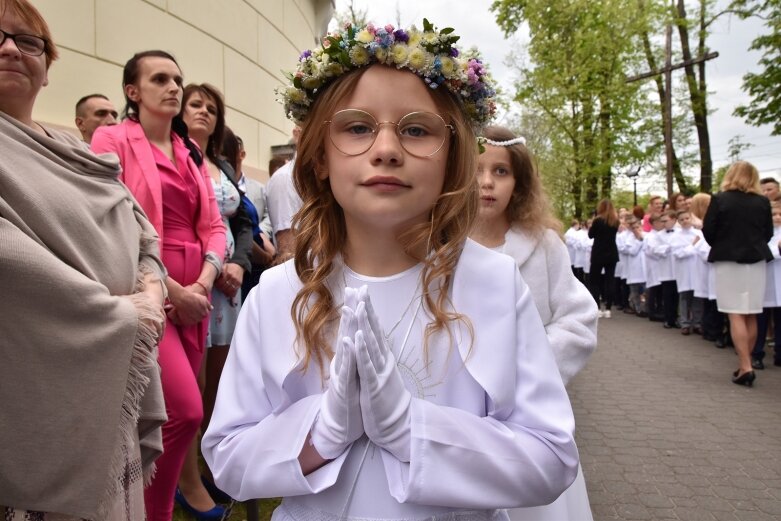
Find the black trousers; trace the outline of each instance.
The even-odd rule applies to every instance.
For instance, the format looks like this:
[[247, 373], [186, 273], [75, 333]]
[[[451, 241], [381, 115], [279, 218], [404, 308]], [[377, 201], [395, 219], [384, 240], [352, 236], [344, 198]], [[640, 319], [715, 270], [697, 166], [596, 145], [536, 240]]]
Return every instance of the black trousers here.
[[662, 293], [662, 289], [661, 285], [656, 285], [651, 287], [646, 287], [646, 306], [649, 320], [654, 321], [662, 321], [664, 318], [663, 314]]
[[[610, 310], [614, 302], [615, 294], [614, 286], [616, 262], [605, 263], [597, 262], [591, 264], [590, 270], [589, 283], [589, 289], [596, 303], [599, 307], [601, 296], [605, 304], [606, 310]], [[604, 268], [604, 275], [602, 272]]]
[[663, 312], [665, 324], [673, 326], [676, 325], [678, 314], [678, 299], [677, 284], [675, 280], [668, 281], [662, 281], [661, 285], [662, 289]]
[[704, 305], [702, 324], [703, 336], [712, 340], [718, 339], [724, 334], [725, 319], [725, 315], [718, 311], [716, 300], [710, 300], [706, 299]]

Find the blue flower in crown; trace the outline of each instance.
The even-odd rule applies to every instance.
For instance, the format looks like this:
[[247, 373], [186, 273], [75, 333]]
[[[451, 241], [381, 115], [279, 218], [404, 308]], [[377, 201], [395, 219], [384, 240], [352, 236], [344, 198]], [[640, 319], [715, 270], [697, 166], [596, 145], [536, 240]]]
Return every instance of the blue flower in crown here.
[[330, 33], [323, 38], [321, 47], [305, 51], [300, 56], [296, 71], [287, 75], [290, 82], [288, 86], [277, 89], [277, 93], [288, 117], [299, 123], [305, 120], [315, 99], [333, 80], [351, 70], [377, 63], [407, 69], [421, 77], [430, 88], [435, 89], [443, 85], [461, 101], [475, 130], [482, 129], [492, 118], [496, 109], [494, 98], [496, 94], [492, 78], [475, 50], [463, 53], [454, 44], [461, 38], [454, 34], [452, 27], [438, 30], [425, 18], [422, 32], [413, 26], [407, 30], [394, 28], [391, 24], [380, 27], [370, 23], [361, 29], [348, 24], [341, 30]]

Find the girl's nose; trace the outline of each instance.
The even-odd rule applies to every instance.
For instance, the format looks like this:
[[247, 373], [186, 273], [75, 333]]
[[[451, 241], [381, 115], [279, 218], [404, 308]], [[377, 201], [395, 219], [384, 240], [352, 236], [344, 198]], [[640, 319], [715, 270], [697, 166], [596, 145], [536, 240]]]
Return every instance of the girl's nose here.
[[479, 186], [487, 188], [493, 186], [493, 180], [490, 173], [480, 168], [477, 175], [478, 181]]
[[370, 149], [372, 163], [385, 162], [391, 164], [402, 164], [404, 159], [404, 151], [398, 136], [393, 125], [380, 125], [377, 130], [377, 134], [375, 140]]

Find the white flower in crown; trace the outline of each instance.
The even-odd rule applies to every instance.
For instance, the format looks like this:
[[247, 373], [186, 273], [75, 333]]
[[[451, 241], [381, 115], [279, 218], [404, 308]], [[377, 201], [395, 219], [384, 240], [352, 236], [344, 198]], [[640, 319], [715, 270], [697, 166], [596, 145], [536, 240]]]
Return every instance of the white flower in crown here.
[[409, 48], [407, 44], [401, 43], [396, 43], [391, 49], [393, 63], [399, 66], [403, 66], [406, 65], [409, 55]]
[[317, 49], [305, 51], [300, 55], [297, 71], [287, 75], [291, 85], [276, 90], [288, 116], [299, 123], [306, 119], [309, 109], [316, 98], [334, 79], [351, 70], [377, 63], [406, 68], [421, 77], [430, 88], [438, 88], [443, 85], [460, 100], [476, 131], [489, 122], [495, 111], [493, 80], [475, 50], [463, 55], [454, 44], [461, 38], [454, 34], [452, 28], [437, 30], [428, 20], [424, 19], [422, 32], [413, 26], [408, 30], [396, 29], [391, 25], [379, 27], [371, 24], [357, 30], [349, 24], [342, 30], [328, 34]]

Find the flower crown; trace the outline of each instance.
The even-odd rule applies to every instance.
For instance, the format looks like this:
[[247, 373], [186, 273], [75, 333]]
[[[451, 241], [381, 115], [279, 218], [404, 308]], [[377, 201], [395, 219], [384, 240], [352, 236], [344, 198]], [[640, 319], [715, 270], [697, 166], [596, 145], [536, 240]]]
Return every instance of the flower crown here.
[[376, 27], [370, 23], [363, 28], [357, 29], [348, 23], [342, 31], [330, 33], [323, 39], [321, 47], [303, 52], [300, 56], [296, 72], [287, 74], [292, 85], [276, 90], [288, 117], [298, 123], [305, 120], [312, 104], [325, 87], [338, 77], [354, 69], [377, 63], [407, 69], [419, 76], [433, 89], [443, 85], [460, 100], [475, 130], [482, 128], [490, 121], [496, 111], [494, 82], [475, 49], [463, 54], [453, 45], [460, 39], [450, 27], [439, 31], [425, 18], [422, 33], [413, 26], [408, 30], [396, 29], [391, 25]]

